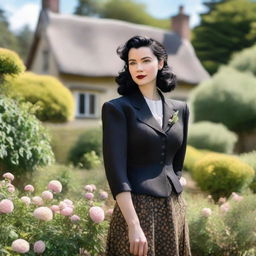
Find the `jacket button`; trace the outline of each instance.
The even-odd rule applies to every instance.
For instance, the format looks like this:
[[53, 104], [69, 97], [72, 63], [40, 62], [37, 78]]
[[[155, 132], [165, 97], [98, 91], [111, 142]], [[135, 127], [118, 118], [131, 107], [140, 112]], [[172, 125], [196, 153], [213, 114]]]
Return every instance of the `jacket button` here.
[[161, 148], [164, 149], [165, 147], [165, 145], [162, 145]]
[[164, 153], [164, 152], [162, 152], [161, 154], [163, 157]]
[[161, 161], [160, 160], [160, 164], [163, 164], [165, 162]]

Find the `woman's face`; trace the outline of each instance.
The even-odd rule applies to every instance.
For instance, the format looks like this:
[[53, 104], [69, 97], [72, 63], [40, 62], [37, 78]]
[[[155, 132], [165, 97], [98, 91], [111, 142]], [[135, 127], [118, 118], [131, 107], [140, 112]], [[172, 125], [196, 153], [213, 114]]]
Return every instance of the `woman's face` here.
[[157, 74], [159, 69], [162, 69], [163, 65], [163, 60], [159, 61], [152, 51], [149, 47], [141, 47], [137, 49], [135, 48], [131, 48], [128, 54], [128, 63], [129, 71], [134, 82], [139, 86], [147, 85], [156, 86], [156, 80]]

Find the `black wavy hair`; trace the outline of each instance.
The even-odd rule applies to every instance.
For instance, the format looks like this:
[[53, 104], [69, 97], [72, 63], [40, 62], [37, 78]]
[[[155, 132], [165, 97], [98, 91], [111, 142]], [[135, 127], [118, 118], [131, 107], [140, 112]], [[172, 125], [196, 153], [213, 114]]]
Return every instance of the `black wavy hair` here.
[[136, 35], [129, 39], [125, 44], [118, 47], [116, 51], [119, 56], [125, 63], [123, 70], [119, 72], [119, 75], [114, 79], [118, 85], [117, 92], [121, 95], [127, 95], [138, 91], [138, 86], [133, 80], [130, 74], [128, 67], [128, 54], [130, 49], [132, 48], [149, 47], [152, 51], [159, 61], [163, 59], [164, 60], [164, 64], [162, 69], [158, 71], [156, 82], [157, 87], [163, 92], [169, 92], [175, 89], [177, 82], [176, 76], [171, 70], [167, 63], [168, 57], [167, 53], [163, 45], [157, 41], [149, 37]]

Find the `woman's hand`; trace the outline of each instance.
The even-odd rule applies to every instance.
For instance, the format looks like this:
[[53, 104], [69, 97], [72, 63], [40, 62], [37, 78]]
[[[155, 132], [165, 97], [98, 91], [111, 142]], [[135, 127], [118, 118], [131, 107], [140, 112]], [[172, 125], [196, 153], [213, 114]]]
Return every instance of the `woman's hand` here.
[[130, 253], [134, 254], [132, 255], [143, 256], [147, 256], [148, 248], [148, 243], [143, 231], [140, 225], [130, 225], [132, 226], [128, 226], [130, 247]]

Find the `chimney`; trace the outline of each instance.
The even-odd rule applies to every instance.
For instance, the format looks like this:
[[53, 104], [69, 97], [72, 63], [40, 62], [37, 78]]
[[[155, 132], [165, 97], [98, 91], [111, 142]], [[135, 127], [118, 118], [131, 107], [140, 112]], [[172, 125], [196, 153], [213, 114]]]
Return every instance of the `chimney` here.
[[189, 20], [189, 16], [184, 14], [184, 7], [181, 5], [179, 8], [179, 14], [175, 16], [171, 17], [172, 23], [172, 31], [176, 32], [181, 38], [184, 38], [190, 40], [190, 35]]
[[59, 0], [42, 0], [42, 9], [46, 9], [52, 12], [59, 13]]

